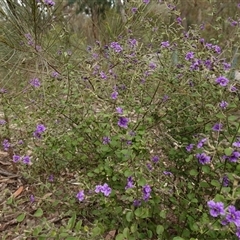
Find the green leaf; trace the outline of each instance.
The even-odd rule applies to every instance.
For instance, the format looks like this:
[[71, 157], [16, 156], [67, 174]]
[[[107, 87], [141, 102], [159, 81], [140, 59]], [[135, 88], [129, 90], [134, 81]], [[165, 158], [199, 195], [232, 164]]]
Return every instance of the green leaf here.
[[94, 229], [93, 227], [92, 233], [94, 237], [97, 236], [99, 236], [101, 233], [101, 229], [99, 227], [95, 227]]
[[92, 177], [96, 175], [95, 174], [91, 172], [88, 172], [87, 175], [88, 177]]
[[198, 175], [198, 171], [194, 169], [190, 170], [189, 174], [192, 176], [197, 176]]
[[149, 216], [149, 209], [147, 208], [143, 208], [142, 211], [142, 213], [140, 217], [143, 219], [144, 218], [150, 217]]
[[200, 187], [207, 188], [211, 186], [207, 183], [208, 182], [203, 181], [200, 182]]
[[226, 156], [231, 156], [231, 155], [233, 151], [233, 149], [231, 148], [227, 148], [223, 150], [225, 151], [224, 152]]
[[204, 165], [203, 167], [202, 165], [202, 171], [205, 173], [209, 173], [211, 170], [209, 166], [208, 165]]
[[153, 234], [151, 230], [147, 230], [148, 238], [151, 239], [152, 239]]
[[226, 116], [222, 113], [218, 113], [217, 115], [216, 113], [216, 117], [220, 119], [224, 119], [225, 117]]
[[38, 208], [36, 212], [34, 214], [35, 217], [42, 217], [43, 213], [43, 210], [40, 208]]
[[13, 202], [13, 197], [10, 197], [8, 198], [6, 203], [9, 205], [11, 205]]
[[228, 121], [233, 122], [235, 122], [238, 118], [239, 117], [235, 116], [232, 115], [228, 117]]
[[126, 216], [126, 220], [129, 222], [131, 222], [132, 221], [134, 216], [133, 217], [133, 212], [127, 212]]
[[137, 208], [134, 212], [134, 214], [138, 217], [140, 217], [142, 214], [142, 208], [140, 207], [141, 208]]
[[184, 240], [184, 239], [178, 236], [176, 237], [174, 237], [173, 240]]
[[71, 230], [72, 229], [74, 228], [76, 221], [76, 213], [74, 213], [72, 217], [68, 220], [67, 229]]
[[115, 240], [124, 240], [125, 239], [123, 234], [119, 233], [116, 237]]
[[211, 183], [212, 186], [219, 187], [221, 186], [221, 183], [220, 182], [216, 180], [212, 180]]
[[18, 214], [17, 221], [20, 222], [21, 222], [25, 219], [26, 215], [27, 214], [23, 213], [19, 215]]
[[199, 117], [197, 118], [197, 122], [203, 122], [205, 120], [203, 118]]
[[76, 233], [77, 232], [81, 230], [82, 224], [82, 220], [80, 220], [76, 223], [75, 228]]
[[161, 210], [160, 213], [160, 217], [164, 219], [166, 218], [166, 210]]
[[129, 239], [129, 237], [130, 233], [129, 228], [124, 228], [123, 233], [124, 237], [128, 239]]
[[144, 177], [140, 177], [140, 179], [138, 181], [138, 185], [142, 187], [142, 186], [146, 185], [146, 181], [147, 182], [145, 178]]
[[225, 198], [223, 195], [217, 194], [216, 194], [215, 198], [214, 198], [216, 202], [224, 202]]
[[125, 178], [126, 177], [129, 177], [133, 175], [133, 172], [129, 170], [126, 170], [124, 173]]
[[64, 238], [68, 237], [69, 235], [67, 232], [63, 232], [59, 234], [59, 237]]
[[187, 159], [185, 159], [186, 162], [190, 162], [193, 158], [193, 155], [189, 155]]
[[130, 229], [132, 233], [135, 233], [137, 231], [138, 227], [136, 223], [135, 223], [131, 225]]
[[158, 235], [162, 235], [162, 234], [164, 231], [164, 227], [161, 225], [157, 225], [156, 232]]

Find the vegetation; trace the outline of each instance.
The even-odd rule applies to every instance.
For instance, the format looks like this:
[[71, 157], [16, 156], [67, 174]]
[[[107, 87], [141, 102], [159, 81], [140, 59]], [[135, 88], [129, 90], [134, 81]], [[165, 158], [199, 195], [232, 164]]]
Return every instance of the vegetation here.
[[[1, 215], [0, 236], [4, 239], [111, 239], [124, 240], [145, 239], [176, 240], [240, 239], [239, 173], [240, 144], [239, 101], [239, 83], [236, 76], [238, 64], [239, 18], [240, 7], [235, 0], [224, 9], [214, 1], [201, 1], [206, 9], [206, 16], [198, 17], [198, 22], [191, 22], [192, 15], [183, 9], [182, 3], [163, 1], [156, 3], [148, 1], [124, 2], [119, 9], [118, 1], [103, 10], [105, 14], [92, 18], [91, 11], [83, 13], [86, 9], [86, 2], [79, 1], [80, 6], [72, 1], [64, 2], [26, 0], [28, 1], [5, 1], [1, 8], [0, 49], [1, 58], [0, 71], [0, 139], [1, 143], [0, 178], [2, 195], [0, 199]], [[80, 30], [70, 22], [79, 18], [85, 21]], [[90, 1], [89, 9], [102, 1]], [[89, 32], [88, 24], [93, 24]]]

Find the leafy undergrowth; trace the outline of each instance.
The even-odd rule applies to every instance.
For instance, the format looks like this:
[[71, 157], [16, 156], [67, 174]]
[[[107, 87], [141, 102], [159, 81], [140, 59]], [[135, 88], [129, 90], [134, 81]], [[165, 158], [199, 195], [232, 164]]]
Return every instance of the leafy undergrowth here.
[[[1, 190], [4, 194], [1, 198], [1, 233], [2, 239], [154, 239], [168, 240], [197, 239], [238, 239], [240, 232], [239, 189], [238, 185], [240, 168], [238, 162], [240, 157], [239, 118], [239, 96], [238, 83], [234, 77], [233, 61], [235, 56], [232, 50], [219, 43], [217, 37], [209, 42], [202, 38], [198, 27], [184, 33], [179, 14], [173, 6], [169, 6], [171, 15], [177, 21], [169, 25], [159, 25], [157, 20], [141, 18], [141, 13], [147, 5], [145, 1], [136, 12], [130, 11], [135, 17], [129, 16], [128, 33], [103, 46], [98, 40], [94, 46], [88, 46], [84, 54], [79, 55], [78, 49], [56, 51], [58, 45], [53, 42], [47, 45], [47, 37], [42, 39], [42, 46], [36, 46], [34, 35], [31, 31], [22, 37], [22, 47], [27, 53], [30, 60], [35, 62], [38, 67], [35, 75], [15, 86], [1, 88], [1, 117], [0, 126], [3, 156], [1, 163]], [[143, 23], [143, 27], [151, 36], [148, 42], [135, 38], [132, 22], [136, 18]], [[229, 40], [233, 46], [239, 39], [239, 30], [236, 26], [235, 34]], [[219, 18], [219, 24], [225, 19]]]

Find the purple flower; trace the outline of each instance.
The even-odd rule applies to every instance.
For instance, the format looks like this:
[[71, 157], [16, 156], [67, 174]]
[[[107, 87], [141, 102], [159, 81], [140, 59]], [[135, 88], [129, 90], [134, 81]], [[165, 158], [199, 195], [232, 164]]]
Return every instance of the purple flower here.
[[208, 50], [211, 50], [212, 48], [212, 44], [210, 43], [206, 43], [205, 45]]
[[132, 177], [128, 177], [127, 180], [127, 184], [125, 188], [125, 190], [131, 188], [135, 187], [134, 186], [133, 178]]
[[230, 23], [230, 25], [234, 27], [238, 25], [238, 22], [230, 18], [228, 18], [228, 20]]
[[135, 136], [137, 134], [133, 131], [130, 131], [129, 134], [131, 136]]
[[103, 136], [103, 144], [105, 144], [105, 145], [110, 143], [111, 139], [109, 137], [105, 136], [104, 138]]
[[118, 114], [123, 114], [123, 109], [121, 107], [117, 107], [116, 110]]
[[213, 217], [218, 217], [220, 215], [224, 215], [225, 213], [224, 208], [224, 204], [221, 202], [215, 202], [212, 200], [210, 201], [208, 201], [207, 204], [210, 209], [210, 215]]
[[52, 0], [45, 0], [45, 2], [44, 0], [45, 4], [51, 7], [55, 5], [55, 2]]
[[212, 49], [214, 49], [215, 53], [220, 54], [221, 53], [221, 49], [218, 45], [214, 45], [213, 47], [212, 45]]
[[0, 91], [0, 93], [7, 93], [7, 90], [3, 88], [1, 88]]
[[51, 75], [53, 78], [57, 78], [59, 75], [59, 73], [55, 71], [54, 72], [53, 71]]
[[39, 138], [41, 138], [41, 134], [46, 130], [46, 127], [42, 124], [38, 124], [35, 131], [34, 130], [34, 134], [33, 132], [34, 137]]
[[35, 200], [35, 199], [34, 195], [30, 195], [30, 201], [32, 204]]
[[38, 78], [34, 78], [30, 80], [30, 84], [34, 87], [36, 87], [34, 88], [40, 87], [41, 84]]
[[152, 171], [153, 168], [151, 164], [149, 163], [146, 165], [149, 171]]
[[225, 71], [230, 69], [231, 68], [231, 64], [229, 63], [223, 62], [223, 67]]
[[92, 56], [95, 60], [96, 59], [98, 58], [98, 54], [97, 53], [93, 53]]
[[169, 96], [168, 95], [164, 95], [162, 99], [163, 102], [166, 102], [169, 98]]
[[107, 75], [102, 71], [100, 73], [101, 78], [106, 80], [107, 79]]
[[172, 173], [168, 171], [163, 171], [163, 174], [166, 175], [172, 175]]
[[112, 190], [108, 185], [107, 183], [104, 183], [102, 186], [101, 192], [106, 196], [109, 196], [110, 195]]
[[218, 77], [215, 81], [215, 82], [224, 87], [228, 85], [227, 84], [229, 83], [229, 81], [226, 77], [222, 76]]
[[42, 124], [38, 124], [40, 125], [37, 125], [36, 131], [40, 133], [43, 133], [46, 129], [46, 127]]
[[159, 157], [157, 156], [153, 156], [152, 159], [153, 162], [156, 163], [159, 161]]
[[95, 187], [95, 191], [96, 193], [100, 193], [100, 192], [104, 194], [105, 196], [109, 196], [110, 195], [112, 190], [108, 185], [109, 184], [105, 183], [102, 185], [98, 185]]
[[212, 68], [212, 61], [209, 59], [207, 59], [204, 63], [204, 64], [206, 67], [206, 68], [211, 70]]
[[198, 153], [197, 155], [196, 153], [196, 158], [197, 158], [200, 164], [204, 165], [210, 162], [211, 158], [212, 157], [208, 156], [204, 153]]
[[53, 174], [51, 174], [48, 179], [49, 182], [53, 182], [54, 181], [54, 177]]
[[231, 222], [235, 224], [238, 227], [240, 227], [240, 211], [237, 211], [235, 207], [235, 206], [230, 205], [228, 208], [228, 214], [226, 215], [226, 219], [228, 223], [232, 223]]
[[226, 187], [229, 185], [229, 180], [228, 176], [224, 175], [223, 177], [222, 184], [225, 188]]
[[230, 88], [230, 92], [237, 92], [238, 90], [235, 86], [231, 86]]
[[203, 138], [205, 139], [200, 140], [198, 144], [197, 143], [197, 148], [202, 148], [204, 144], [207, 140], [207, 138]]
[[240, 148], [240, 141], [236, 141], [238, 142], [234, 142], [232, 145], [235, 147]]
[[150, 0], [143, 0], [143, 3], [148, 4], [149, 4]]
[[194, 53], [192, 52], [188, 52], [185, 57], [186, 60], [188, 61], [194, 58]]
[[237, 7], [240, 8], [240, 3], [239, 4], [238, 2]]
[[134, 200], [133, 204], [135, 207], [139, 207], [141, 204], [141, 200], [136, 200], [138, 199]]
[[225, 101], [221, 101], [219, 104], [219, 105], [222, 109], [226, 109], [228, 105], [229, 104]]
[[32, 41], [32, 37], [30, 33], [28, 33], [24, 35], [26, 39], [30, 41], [31, 39]]
[[2, 144], [4, 151], [8, 151], [8, 150], [11, 146], [10, 142], [8, 141], [10, 140], [4, 139]]
[[21, 157], [18, 155], [13, 155], [13, 162], [16, 163], [19, 161], [20, 161]]
[[144, 185], [142, 189], [143, 193], [143, 199], [144, 201], [148, 201], [150, 197], [150, 194], [152, 190], [150, 186], [149, 185], [145, 185], [145, 187]]
[[240, 238], [240, 227], [238, 227], [236, 231], [236, 233], [235, 233], [239, 240]]
[[198, 70], [199, 69], [202, 62], [201, 60], [197, 59], [195, 59], [192, 63], [190, 67], [191, 70]]
[[121, 45], [117, 42], [112, 42], [110, 45], [111, 48], [115, 50], [115, 52], [119, 53], [120, 52], [124, 49], [121, 47]]
[[137, 46], [138, 43], [136, 39], [129, 39], [129, 43], [132, 48], [136, 46]]
[[227, 159], [231, 162], [237, 162], [240, 156], [240, 153], [237, 151], [233, 151], [231, 155], [231, 156], [225, 158]]
[[165, 41], [161, 42], [161, 47], [166, 48], [168, 48], [170, 46], [169, 41], [167, 41], [163, 42]]
[[137, 8], [135, 7], [134, 7], [131, 9], [132, 13], [136, 13], [137, 12]]
[[101, 192], [102, 188], [102, 186], [101, 185], [97, 185], [95, 188], [95, 192], [97, 193]]
[[1, 119], [0, 121], [0, 125], [2, 125], [6, 124], [6, 121]]
[[224, 126], [220, 123], [216, 123], [212, 128], [213, 131], [221, 131], [223, 127]]
[[25, 164], [29, 165], [31, 162], [30, 161], [30, 157], [29, 156], [25, 156], [22, 158], [22, 162]]
[[187, 146], [186, 147], [187, 152], [191, 152], [194, 146], [194, 144], [190, 144]]
[[118, 126], [126, 129], [127, 127], [128, 129], [128, 125], [129, 119], [124, 117], [120, 117], [118, 122]]
[[111, 94], [111, 98], [115, 100], [116, 100], [118, 96], [118, 92], [116, 91], [115, 91]]
[[81, 192], [80, 190], [76, 196], [76, 197], [81, 203], [83, 201], [85, 197], [84, 192], [84, 190], [81, 190]]
[[156, 69], [157, 65], [153, 62], [150, 62], [149, 64], [149, 68], [153, 70]]
[[177, 17], [176, 21], [177, 21], [178, 24], [181, 24], [182, 22], [182, 18], [181, 17]]

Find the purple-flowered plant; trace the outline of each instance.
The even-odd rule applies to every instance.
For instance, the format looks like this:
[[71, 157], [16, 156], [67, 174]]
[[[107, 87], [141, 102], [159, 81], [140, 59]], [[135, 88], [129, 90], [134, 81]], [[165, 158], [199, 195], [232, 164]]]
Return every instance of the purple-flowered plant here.
[[224, 204], [221, 202], [216, 202], [212, 200], [210, 201], [208, 201], [207, 204], [210, 210], [210, 215], [213, 217], [217, 217], [221, 215], [224, 215], [225, 213], [224, 208]]
[[80, 190], [76, 196], [76, 197], [81, 203], [83, 201], [85, 197], [84, 190], [81, 190], [81, 192]]
[[200, 164], [204, 165], [208, 163], [210, 163], [211, 159], [211, 157], [206, 155], [205, 153], [198, 153], [197, 152], [196, 157], [198, 160]]
[[128, 128], [129, 119], [125, 117], [120, 117], [118, 122], [118, 126], [126, 129], [127, 128]]

